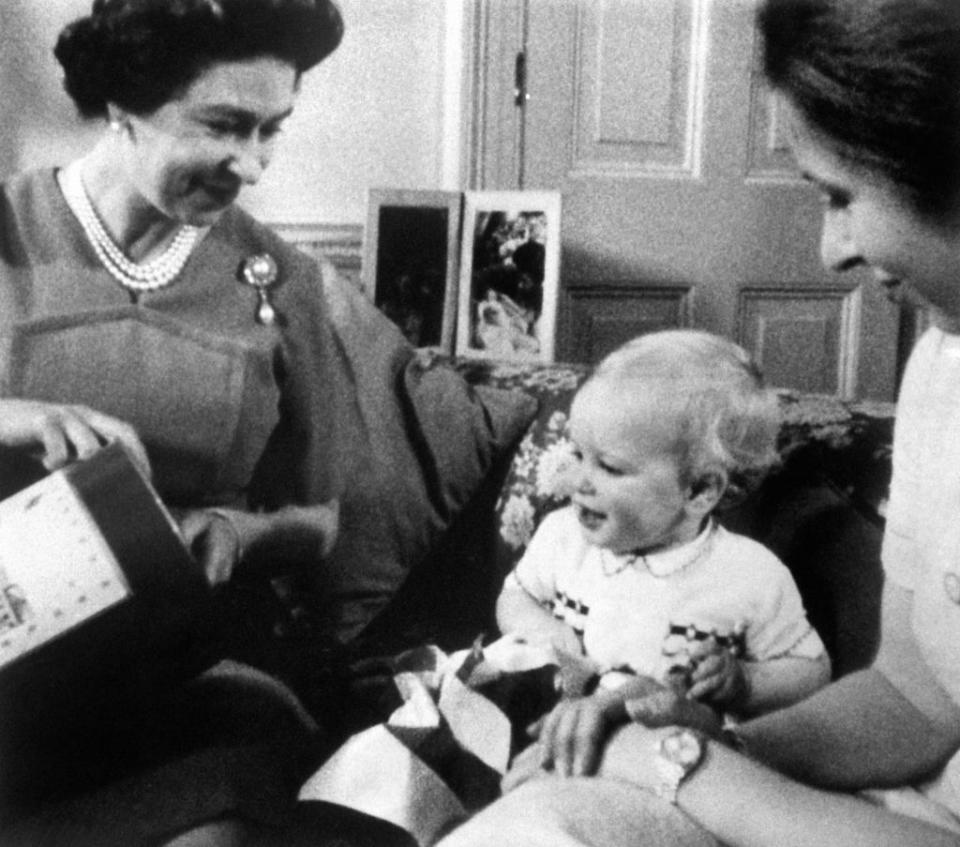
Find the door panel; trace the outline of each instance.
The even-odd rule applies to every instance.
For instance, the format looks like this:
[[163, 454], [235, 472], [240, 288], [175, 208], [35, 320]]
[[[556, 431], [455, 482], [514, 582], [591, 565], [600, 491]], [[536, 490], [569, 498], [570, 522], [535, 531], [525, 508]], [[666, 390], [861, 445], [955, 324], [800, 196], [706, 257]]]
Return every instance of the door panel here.
[[567, 285], [565, 289], [567, 306], [566, 317], [569, 325], [562, 329], [570, 340], [570, 348], [578, 352], [577, 361], [597, 362], [617, 347], [639, 334], [668, 328], [691, 325], [692, 304], [690, 289], [683, 287], [647, 287], [631, 285]]
[[742, 289], [740, 293], [740, 312], [737, 336], [746, 348], [752, 351], [758, 364], [771, 384], [812, 392], [850, 396], [855, 386], [857, 358], [856, 329], [859, 323], [860, 288], [845, 291], [833, 288], [788, 288], [774, 287]]
[[[556, 357], [591, 363], [626, 337], [671, 322], [693, 324], [737, 339], [764, 363], [770, 384], [891, 400], [895, 385], [898, 314], [872, 285], [853, 290], [862, 279], [853, 273], [840, 278], [821, 269], [818, 253], [820, 210], [816, 192], [799, 178], [783, 138], [780, 118], [758, 76], [752, 0], [491, 0], [483, 5], [479, 64], [510, 57], [526, 42], [527, 97], [517, 108], [509, 74], [510, 90], [500, 90], [489, 67], [477, 117], [478, 188], [560, 189], [563, 196], [562, 310]], [[663, 307], [681, 290], [684, 308]]]

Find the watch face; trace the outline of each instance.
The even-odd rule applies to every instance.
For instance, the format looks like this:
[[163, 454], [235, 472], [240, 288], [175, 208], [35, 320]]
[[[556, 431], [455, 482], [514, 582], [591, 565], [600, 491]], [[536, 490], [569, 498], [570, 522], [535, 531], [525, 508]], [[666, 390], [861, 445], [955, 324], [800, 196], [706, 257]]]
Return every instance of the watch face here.
[[699, 762], [703, 749], [702, 742], [696, 734], [689, 730], [680, 730], [662, 739], [661, 748], [661, 754], [668, 760], [682, 766], [686, 772]]

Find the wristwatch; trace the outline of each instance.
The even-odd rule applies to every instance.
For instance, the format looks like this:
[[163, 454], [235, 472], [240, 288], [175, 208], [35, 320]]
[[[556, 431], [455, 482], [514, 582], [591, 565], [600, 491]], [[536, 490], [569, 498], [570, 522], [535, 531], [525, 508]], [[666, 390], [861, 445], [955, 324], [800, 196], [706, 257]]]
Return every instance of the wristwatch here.
[[704, 742], [701, 735], [690, 729], [683, 728], [675, 730], [660, 740], [656, 745], [657, 753], [655, 764], [660, 782], [653, 790], [658, 796], [676, 805], [678, 790], [683, 781], [693, 772], [702, 760], [704, 755]]

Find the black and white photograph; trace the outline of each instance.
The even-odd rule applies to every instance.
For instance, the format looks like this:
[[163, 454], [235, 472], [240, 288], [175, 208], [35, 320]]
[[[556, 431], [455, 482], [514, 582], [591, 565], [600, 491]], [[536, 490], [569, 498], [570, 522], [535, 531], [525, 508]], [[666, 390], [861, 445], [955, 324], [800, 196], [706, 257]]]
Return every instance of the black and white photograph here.
[[452, 355], [456, 316], [462, 195], [457, 192], [376, 188], [369, 191], [363, 262], [365, 290], [373, 296], [375, 305], [400, 328], [406, 338], [416, 347], [433, 347]]
[[0, 847], [959, 847], [960, 829], [960, 2], [944, 0], [0, 0]]
[[552, 361], [558, 297], [561, 199], [559, 193], [537, 192], [467, 192], [464, 203], [464, 219], [460, 283], [457, 351], [465, 355], [507, 360]]

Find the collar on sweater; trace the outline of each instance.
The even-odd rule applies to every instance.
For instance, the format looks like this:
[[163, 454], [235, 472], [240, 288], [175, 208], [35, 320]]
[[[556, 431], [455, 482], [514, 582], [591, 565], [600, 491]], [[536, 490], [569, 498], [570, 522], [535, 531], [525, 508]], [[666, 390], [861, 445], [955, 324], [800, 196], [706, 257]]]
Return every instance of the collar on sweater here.
[[664, 578], [675, 574], [691, 566], [705, 558], [711, 550], [717, 530], [716, 522], [710, 517], [705, 527], [695, 539], [684, 544], [653, 553], [633, 552], [618, 554], [606, 549], [602, 550], [603, 571], [605, 575], [611, 576], [628, 568], [640, 568], [659, 578]]

